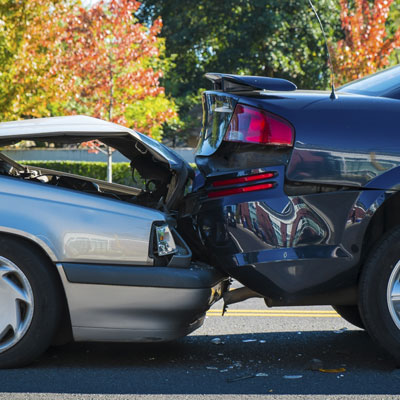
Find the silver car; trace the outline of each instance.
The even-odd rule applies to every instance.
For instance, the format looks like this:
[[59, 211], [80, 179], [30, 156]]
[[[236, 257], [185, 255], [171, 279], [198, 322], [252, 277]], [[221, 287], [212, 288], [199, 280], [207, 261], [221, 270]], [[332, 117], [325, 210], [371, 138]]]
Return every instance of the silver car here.
[[180, 201], [188, 189], [193, 172], [189, 165], [172, 151], [152, 139], [137, 132], [115, 124], [84, 116], [73, 116], [0, 123], [0, 146], [27, 140], [69, 143], [76, 143], [97, 139], [118, 150], [132, 161], [131, 166], [149, 182], [148, 190], [121, 185], [36, 167], [23, 166], [0, 153], [0, 367], [14, 367], [28, 364], [54, 342], [79, 341], [125, 341], [144, 342], [167, 341], [186, 335], [202, 325], [206, 310], [220, 298], [227, 287], [227, 277], [208, 265], [191, 262], [192, 252], [177, 232], [174, 217]]

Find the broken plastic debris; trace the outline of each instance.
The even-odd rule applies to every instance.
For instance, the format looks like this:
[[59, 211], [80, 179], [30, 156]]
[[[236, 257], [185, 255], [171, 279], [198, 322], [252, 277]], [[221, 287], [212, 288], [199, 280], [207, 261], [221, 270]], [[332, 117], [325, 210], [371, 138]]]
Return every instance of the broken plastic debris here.
[[243, 339], [242, 342], [244, 343], [255, 342], [258, 340], [256, 339]]
[[213, 338], [211, 341], [211, 343], [218, 345], [223, 344], [224, 344], [224, 343], [221, 338]]
[[348, 330], [348, 328], [344, 327], [338, 330], [334, 330], [334, 333], [339, 334], [344, 332]]
[[284, 375], [284, 377], [282, 378], [287, 379], [300, 379], [304, 376], [302, 375]]
[[330, 369], [326, 369], [320, 368], [319, 370], [320, 372], [329, 373], [337, 373], [346, 372], [346, 369], [344, 368]]
[[259, 372], [261, 373], [257, 373], [256, 376], [257, 377], [268, 377], [268, 374], [267, 373]]

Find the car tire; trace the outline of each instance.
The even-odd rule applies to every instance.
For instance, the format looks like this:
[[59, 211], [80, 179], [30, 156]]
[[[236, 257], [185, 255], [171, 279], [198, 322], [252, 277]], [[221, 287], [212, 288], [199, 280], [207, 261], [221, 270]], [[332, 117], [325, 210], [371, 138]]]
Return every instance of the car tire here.
[[361, 316], [367, 331], [371, 337], [376, 342], [396, 359], [398, 363], [400, 360], [400, 245], [400, 226], [385, 235], [369, 256], [364, 266], [360, 277], [359, 290], [359, 304]]
[[44, 352], [51, 343], [59, 324], [63, 301], [61, 283], [57, 275], [55, 268], [48, 259], [27, 242], [7, 237], [0, 237], [0, 368], [11, 368], [20, 367], [32, 362], [36, 358]]
[[358, 328], [365, 329], [364, 324], [361, 317], [359, 309], [357, 305], [336, 305], [331, 307], [344, 319], [348, 322], [358, 327]]

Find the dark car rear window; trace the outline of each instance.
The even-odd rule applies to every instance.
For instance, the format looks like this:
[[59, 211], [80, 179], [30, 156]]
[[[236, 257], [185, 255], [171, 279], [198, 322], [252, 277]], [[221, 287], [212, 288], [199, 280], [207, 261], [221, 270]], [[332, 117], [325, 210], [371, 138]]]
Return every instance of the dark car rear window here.
[[376, 73], [360, 79], [349, 83], [339, 88], [339, 91], [347, 92], [351, 93], [368, 95], [373, 96], [384, 96], [391, 93], [396, 91], [397, 88], [400, 88], [400, 65], [398, 65], [393, 67]]

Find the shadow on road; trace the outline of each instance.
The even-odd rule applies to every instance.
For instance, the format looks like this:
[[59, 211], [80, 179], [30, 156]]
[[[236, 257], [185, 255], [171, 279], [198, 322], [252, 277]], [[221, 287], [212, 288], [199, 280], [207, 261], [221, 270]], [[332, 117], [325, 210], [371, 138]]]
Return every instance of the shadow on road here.
[[[350, 330], [340, 333], [332, 331], [280, 332], [258, 334], [220, 335], [222, 344], [212, 343], [213, 336], [190, 336], [175, 342], [160, 344], [124, 344], [78, 343], [52, 348], [41, 358], [28, 368], [0, 371], [1, 392], [73, 393], [112, 394], [265, 394], [374, 394], [399, 393], [400, 373], [394, 369], [394, 362], [376, 347], [365, 332], [360, 330]], [[346, 372], [338, 373], [314, 371], [309, 369], [310, 361], [316, 358], [321, 360], [325, 369], [345, 368]]]

